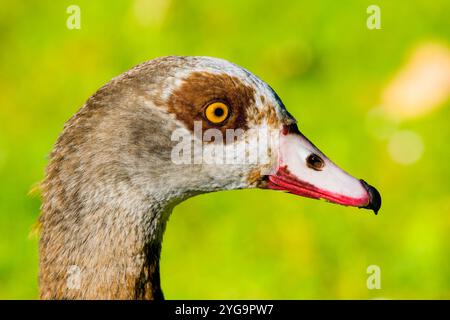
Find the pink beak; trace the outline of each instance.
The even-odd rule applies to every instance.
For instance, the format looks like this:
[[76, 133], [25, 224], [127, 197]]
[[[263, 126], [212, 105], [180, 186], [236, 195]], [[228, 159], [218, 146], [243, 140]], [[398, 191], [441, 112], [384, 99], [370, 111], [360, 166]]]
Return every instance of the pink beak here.
[[273, 173], [268, 175], [268, 181], [267, 188], [286, 191], [290, 193], [310, 198], [319, 199], [324, 199], [330, 202], [342, 205], [371, 209], [377, 214], [381, 206], [381, 197], [378, 191], [363, 180], [356, 179], [338, 167], [330, 160], [304, 136], [300, 132], [295, 124], [283, 126], [279, 141], [278, 164]]

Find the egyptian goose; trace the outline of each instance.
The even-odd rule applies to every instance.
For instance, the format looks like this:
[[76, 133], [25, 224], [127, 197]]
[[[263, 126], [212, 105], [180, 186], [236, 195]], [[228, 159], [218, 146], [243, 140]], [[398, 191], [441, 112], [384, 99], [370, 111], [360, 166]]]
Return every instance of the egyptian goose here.
[[[295, 119], [288, 113], [280, 99], [270, 86], [248, 71], [227, 61], [215, 58], [170, 56], [155, 59], [139, 65], [113, 79], [98, 90], [66, 124], [53, 149], [42, 185], [41, 234], [39, 245], [40, 257], [40, 298], [45, 299], [164, 299], [160, 284], [159, 263], [162, 239], [168, 217], [175, 205], [197, 194], [229, 189], [256, 188], [281, 190], [302, 196], [330, 201], [338, 204], [379, 210], [382, 200], [375, 188], [351, 176], [336, 166], [298, 130]], [[196, 161], [195, 143], [200, 144], [201, 153], [220, 146], [226, 149], [245, 144], [253, 149], [256, 133], [262, 130], [276, 132], [279, 137], [265, 142], [266, 161], [241, 161], [243, 156], [232, 156], [233, 163]], [[195, 145], [179, 153], [180, 137], [193, 139]], [[228, 140], [219, 136], [240, 130], [244, 133]], [[213, 130], [214, 141], [203, 136], [209, 129]]]

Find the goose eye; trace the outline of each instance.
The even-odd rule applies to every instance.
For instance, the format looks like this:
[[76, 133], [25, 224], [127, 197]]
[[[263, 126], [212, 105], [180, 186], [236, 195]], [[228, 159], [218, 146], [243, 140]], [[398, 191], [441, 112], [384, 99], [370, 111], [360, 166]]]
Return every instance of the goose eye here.
[[224, 122], [227, 118], [229, 114], [229, 110], [228, 106], [221, 102], [214, 102], [206, 107], [204, 113], [207, 120], [215, 124], [218, 124]]

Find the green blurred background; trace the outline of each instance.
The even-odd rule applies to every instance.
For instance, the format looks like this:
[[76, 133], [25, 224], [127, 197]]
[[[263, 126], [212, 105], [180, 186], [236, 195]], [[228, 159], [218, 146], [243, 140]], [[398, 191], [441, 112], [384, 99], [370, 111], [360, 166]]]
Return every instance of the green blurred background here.
[[[28, 193], [43, 177], [47, 156], [64, 123], [102, 84], [140, 62], [164, 55], [206, 55], [224, 58], [243, 66], [261, 77], [276, 90], [289, 110], [299, 121], [300, 129], [332, 159], [348, 171], [376, 186], [383, 195], [383, 206], [378, 217], [365, 210], [343, 207], [272, 191], [252, 190], [215, 193], [190, 199], [176, 208], [170, 220], [164, 239], [161, 266], [162, 285], [166, 298], [297, 299], [450, 298], [450, 225], [449, 74], [450, 4], [449, 0], [391, 1], [214, 1], [148, 0], [126, 1], [10, 1], [0, 0], [0, 299], [37, 299], [37, 237], [29, 235], [39, 214], [40, 199]], [[81, 7], [81, 30], [71, 30], [66, 27], [67, 7], [72, 4]], [[367, 7], [372, 4], [381, 7], [381, 30], [371, 30], [366, 27]], [[378, 265], [381, 269], [381, 290], [369, 290], [366, 285], [368, 265]]]

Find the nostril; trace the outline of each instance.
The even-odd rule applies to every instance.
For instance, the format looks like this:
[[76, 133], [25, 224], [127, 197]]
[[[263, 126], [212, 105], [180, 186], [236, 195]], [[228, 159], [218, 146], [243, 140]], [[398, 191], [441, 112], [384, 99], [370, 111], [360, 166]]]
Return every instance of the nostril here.
[[317, 171], [321, 171], [325, 165], [323, 159], [317, 155], [315, 154], [311, 154], [307, 157], [306, 162], [308, 167]]

